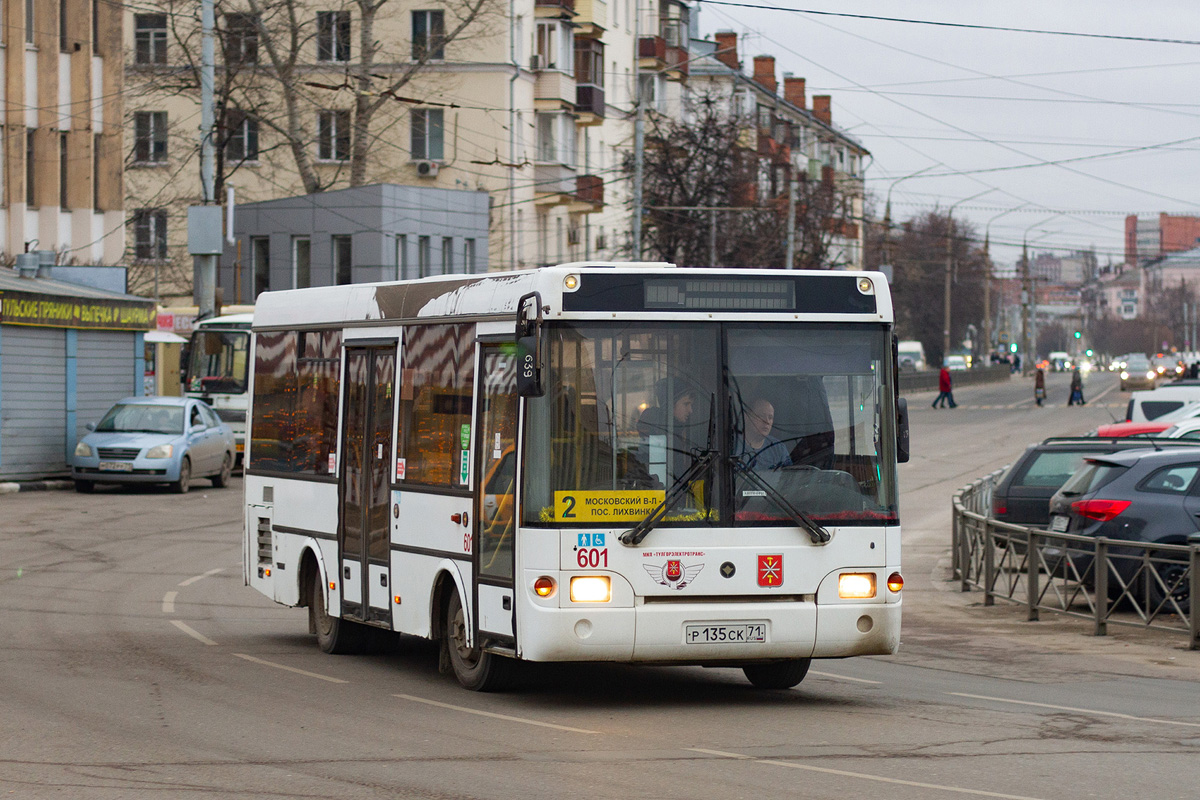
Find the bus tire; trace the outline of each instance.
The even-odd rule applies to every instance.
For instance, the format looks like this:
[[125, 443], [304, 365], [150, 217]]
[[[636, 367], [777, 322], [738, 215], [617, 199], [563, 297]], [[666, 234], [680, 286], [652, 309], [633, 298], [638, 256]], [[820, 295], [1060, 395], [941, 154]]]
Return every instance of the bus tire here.
[[811, 662], [811, 658], [805, 658], [786, 661], [761, 664], [745, 665], [742, 670], [747, 678], [756, 688], [774, 690], [789, 689], [801, 683], [808, 672]]
[[319, 570], [314, 569], [312, 573], [312, 583], [309, 607], [309, 617], [310, 629], [316, 633], [319, 650], [329, 654], [347, 654], [357, 652], [361, 645], [363, 631], [361, 627], [351, 621], [333, 617], [327, 612], [323, 580]]
[[74, 480], [74, 488], [77, 493], [92, 493], [95, 488], [95, 483], [87, 480]]
[[472, 648], [467, 647], [466, 617], [458, 592], [453, 591], [447, 604], [442, 647], [458, 682], [466, 689], [483, 692], [502, 691], [511, 685], [515, 671], [515, 663], [512, 659], [482, 651], [478, 644]]

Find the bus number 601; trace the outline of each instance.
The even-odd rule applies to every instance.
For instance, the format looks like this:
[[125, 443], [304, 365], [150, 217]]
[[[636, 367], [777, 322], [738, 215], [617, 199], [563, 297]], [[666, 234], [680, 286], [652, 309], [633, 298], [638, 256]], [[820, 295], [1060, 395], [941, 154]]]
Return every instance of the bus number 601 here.
[[607, 568], [607, 548], [579, 548], [577, 551], [577, 563], [580, 568], [595, 568], [603, 566]]

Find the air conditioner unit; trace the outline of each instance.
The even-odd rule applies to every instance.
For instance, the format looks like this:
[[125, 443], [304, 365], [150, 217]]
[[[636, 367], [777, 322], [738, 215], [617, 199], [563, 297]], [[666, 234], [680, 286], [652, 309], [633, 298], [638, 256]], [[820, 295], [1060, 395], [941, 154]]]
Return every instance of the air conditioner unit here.
[[537, 53], [533, 53], [530, 58], [530, 71], [538, 71], [546, 68], [545, 59], [544, 55]]
[[430, 178], [437, 176], [441, 165], [438, 162], [426, 160], [415, 161], [416, 170], [419, 177]]

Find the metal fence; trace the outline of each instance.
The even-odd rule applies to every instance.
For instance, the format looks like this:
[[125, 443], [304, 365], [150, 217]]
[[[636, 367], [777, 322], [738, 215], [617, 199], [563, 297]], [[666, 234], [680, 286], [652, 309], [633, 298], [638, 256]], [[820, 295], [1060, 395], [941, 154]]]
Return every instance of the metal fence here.
[[1186, 634], [1190, 649], [1200, 649], [1200, 546], [1156, 544], [1067, 534], [1000, 522], [990, 518], [992, 491], [1001, 469], [962, 488], [953, 498], [952, 528], [953, 570], [963, 592], [975, 589], [984, 591], [984, 605], [993, 605], [997, 600], [1026, 605], [1030, 622], [1038, 620], [1041, 610], [1092, 620], [1095, 635], [1105, 635], [1109, 624], [1141, 627]]

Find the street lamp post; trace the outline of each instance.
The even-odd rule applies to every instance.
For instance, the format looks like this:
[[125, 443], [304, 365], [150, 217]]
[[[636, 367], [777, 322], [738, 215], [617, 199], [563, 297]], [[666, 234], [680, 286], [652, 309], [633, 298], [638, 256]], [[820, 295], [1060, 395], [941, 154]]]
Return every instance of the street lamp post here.
[[953, 255], [953, 217], [954, 209], [961, 204], [997, 190], [990, 188], [969, 197], [958, 201], [951, 205], [947, 215], [946, 254], [943, 307], [944, 316], [943, 337], [943, 363], [950, 352], [951, 326], [951, 298]]
[[984, 300], [984, 340], [986, 348], [990, 351], [992, 347], [991, 304], [990, 299], [992, 275], [992, 263], [990, 259], [990, 225], [996, 220], [1006, 215], [1014, 212], [1031, 204], [1029, 201], [1013, 208], [1003, 211], [989, 219], [985, 226], [984, 257], [985, 261]]
[[[1022, 256], [1022, 335], [1022, 374], [1026, 375], [1031, 373], [1030, 359], [1034, 356], [1033, 350], [1036, 346], [1036, 293], [1031, 277], [1028, 256], [1028, 233], [1034, 228], [1057, 217], [1062, 216], [1064, 212], [1058, 212], [1027, 227], [1023, 233]], [[1033, 313], [1031, 319], [1030, 309], [1031, 303], [1033, 307]]]
[[930, 165], [922, 169], [894, 180], [889, 186], [885, 204], [884, 227], [885, 258], [888, 265], [892, 265], [891, 236], [891, 202], [890, 200], [892, 191], [899, 183], [909, 179], [914, 178], [934, 168], [939, 165]]

